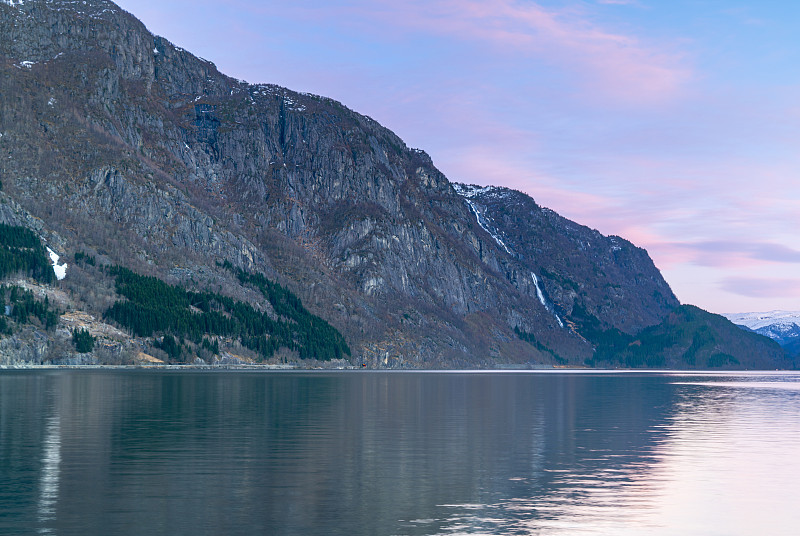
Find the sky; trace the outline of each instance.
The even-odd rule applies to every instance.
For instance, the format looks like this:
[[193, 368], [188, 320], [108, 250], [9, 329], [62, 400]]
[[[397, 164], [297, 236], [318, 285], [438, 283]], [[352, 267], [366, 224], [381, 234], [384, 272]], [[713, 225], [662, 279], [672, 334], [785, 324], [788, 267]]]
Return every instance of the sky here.
[[800, 2], [769, 0], [405, 0], [279, 1], [270, 0], [121, 0], [116, 3], [142, 20], [150, 31], [212, 62], [224, 73], [254, 83], [271, 83], [333, 98], [393, 130], [411, 147], [424, 149], [451, 181], [506, 186], [528, 193], [541, 205], [606, 234], [620, 235], [647, 250], [680, 300], [717, 313], [800, 309]]

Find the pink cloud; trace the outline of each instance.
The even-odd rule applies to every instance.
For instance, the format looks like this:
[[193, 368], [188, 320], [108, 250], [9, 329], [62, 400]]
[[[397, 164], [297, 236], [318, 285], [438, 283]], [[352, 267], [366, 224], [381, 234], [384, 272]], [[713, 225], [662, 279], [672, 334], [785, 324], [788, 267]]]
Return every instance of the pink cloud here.
[[[280, 16], [319, 22], [330, 20], [352, 27], [356, 33], [379, 35], [381, 40], [415, 38], [415, 34], [445, 38], [484, 47], [493, 47], [493, 52], [518, 61], [520, 70], [539, 69], [542, 63], [570, 73], [582, 82], [574, 87], [583, 87], [581, 98], [602, 96], [624, 104], [651, 104], [673, 99], [680, 94], [693, 75], [683, 56], [662, 43], [643, 41], [635, 36], [608, 30], [590, 21], [590, 15], [579, 8], [547, 8], [536, 3], [511, 0], [411, 0], [403, 2], [384, 0], [355, 0], [344, 5], [324, 6], [309, 2], [299, 2], [284, 8]], [[272, 7], [249, 7], [245, 8], [264, 16]]]
[[601, 92], [611, 97], [642, 103], [649, 103], [673, 98], [691, 77], [691, 70], [685, 66], [679, 54], [662, 50], [661, 47], [645, 44], [635, 37], [609, 31], [592, 24], [584, 14], [574, 10], [564, 9], [560, 10], [548, 9], [534, 3], [521, 3], [508, 0], [440, 0], [434, 1], [384, 4], [384, 10], [369, 12], [368, 16], [390, 18], [393, 23], [467, 41], [474, 41], [499, 48], [507, 54], [520, 55], [572, 70], [587, 80], [589, 93]]
[[767, 242], [755, 242], [728, 240], [709, 240], [697, 242], [667, 242], [658, 244], [659, 251], [681, 262], [688, 262], [700, 266], [719, 268], [749, 268], [771, 264], [800, 264], [800, 251], [778, 244]]

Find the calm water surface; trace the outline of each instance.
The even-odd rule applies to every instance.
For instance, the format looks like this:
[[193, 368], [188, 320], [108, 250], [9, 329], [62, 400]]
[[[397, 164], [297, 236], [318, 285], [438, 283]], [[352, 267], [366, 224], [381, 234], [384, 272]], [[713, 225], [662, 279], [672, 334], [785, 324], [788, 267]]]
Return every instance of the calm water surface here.
[[440, 534], [645, 535], [795, 535], [800, 528], [800, 375], [791, 373], [703, 374], [613, 373], [394, 373], [380, 372], [306, 373], [0, 370], [0, 534], [170, 534], [266, 534], [429, 535]]

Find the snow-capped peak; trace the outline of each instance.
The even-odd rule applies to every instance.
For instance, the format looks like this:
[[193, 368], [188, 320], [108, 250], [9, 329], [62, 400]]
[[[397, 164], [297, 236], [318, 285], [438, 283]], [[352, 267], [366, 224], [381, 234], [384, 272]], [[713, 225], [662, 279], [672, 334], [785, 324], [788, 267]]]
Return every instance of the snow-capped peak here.
[[796, 324], [800, 327], [800, 311], [789, 311], [776, 310], [765, 312], [735, 313], [726, 313], [722, 315], [735, 324], [742, 325], [747, 327], [752, 330], [757, 330], [775, 324], [785, 324], [787, 325]]

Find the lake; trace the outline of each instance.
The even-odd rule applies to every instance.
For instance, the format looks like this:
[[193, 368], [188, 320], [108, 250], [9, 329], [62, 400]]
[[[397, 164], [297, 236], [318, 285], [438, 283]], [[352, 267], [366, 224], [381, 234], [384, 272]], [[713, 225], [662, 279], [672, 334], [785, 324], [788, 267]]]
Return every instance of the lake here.
[[0, 534], [127, 535], [151, 534], [388, 535], [714, 535], [799, 534], [800, 514], [800, 373], [398, 372], [227, 372], [132, 370], [0, 370]]

